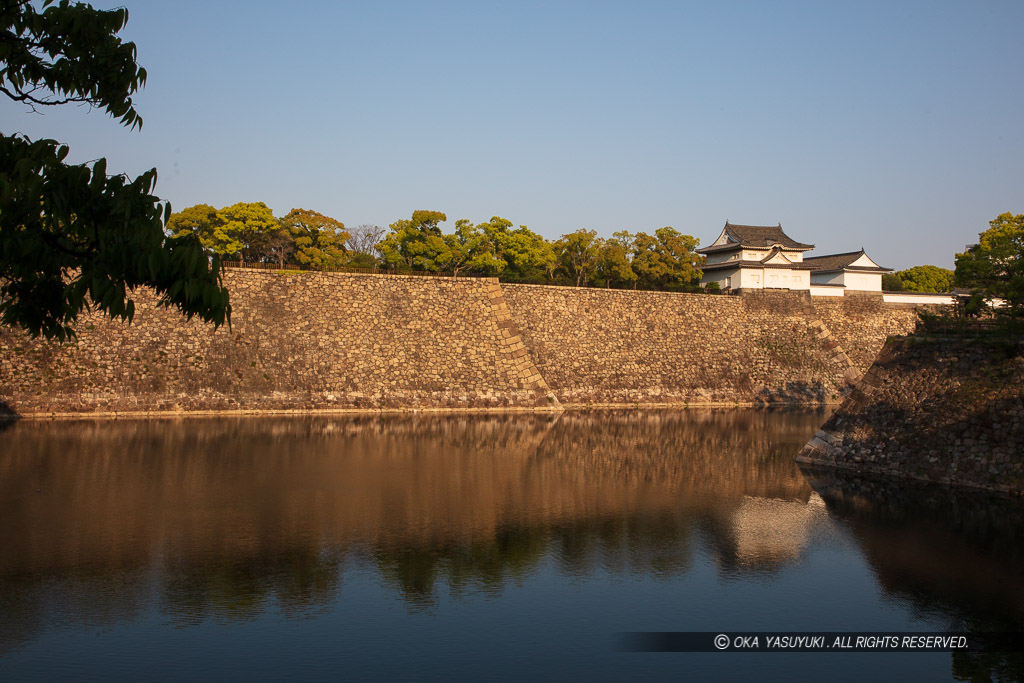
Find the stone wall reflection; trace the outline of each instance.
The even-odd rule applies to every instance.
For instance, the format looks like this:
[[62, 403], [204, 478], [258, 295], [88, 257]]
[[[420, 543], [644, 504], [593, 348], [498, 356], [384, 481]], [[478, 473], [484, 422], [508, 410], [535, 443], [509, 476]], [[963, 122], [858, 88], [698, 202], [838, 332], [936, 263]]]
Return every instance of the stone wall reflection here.
[[[895, 482], [805, 466], [809, 481], [838, 521], [849, 527], [878, 578], [880, 585], [896, 600], [912, 602], [918, 610], [927, 611], [939, 597], [954, 628], [969, 626], [974, 630], [1019, 630], [1024, 621], [1024, 548], [1020, 543], [1024, 526], [1024, 502], [1018, 498], [998, 497], [952, 490], [947, 487], [902, 481]], [[985, 623], [978, 622], [977, 614], [987, 614]], [[962, 580], [963, 576], [981, 577], [971, 581]]]
[[347, 562], [378, 571], [412, 606], [431, 605], [441, 581], [452, 591], [497, 591], [550, 560], [561, 572], [584, 575], [597, 569], [674, 576], [688, 569], [696, 535], [709, 540], [724, 571], [762, 570], [796, 560], [811, 521], [816, 497], [790, 459], [824, 418], [817, 414], [689, 411], [569, 413], [556, 418], [541, 415], [162, 420], [143, 422], [21, 422], [0, 434], [0, 640], [7, 648], [34, 633], [60, 609], [63, 621], [103, 624], [130, 617], [155, 603], [178, 624], [252, 618], [272, 607], [294, 615], [329, 606], [342, 593]]
[[[992, 496], [915, 482], [872, 478], [813, 466], [801, 466], [813, 488], [819, 493], [836, 521], [852, 530], [853, 535], [887, 596], [894, 602], [908, 604], [918, 613], [935, 615], [947, 623], [948, 630], [961, 632], [1019, 634], [1024, 623], [1024, 547], [1020, 544], [1024, 528], [1024, 502], [1019, 498]], [[1024, 652], [987, 653], [957, 652], [952, 657], [953, 675], [958, 680], [1024, 680]]]

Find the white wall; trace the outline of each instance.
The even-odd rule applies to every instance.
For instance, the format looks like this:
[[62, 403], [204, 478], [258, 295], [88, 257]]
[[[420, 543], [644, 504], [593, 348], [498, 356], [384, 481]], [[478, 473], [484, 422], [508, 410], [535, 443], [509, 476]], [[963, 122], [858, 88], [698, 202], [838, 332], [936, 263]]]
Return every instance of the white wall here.
[[900, 293], [883, 293], [883, 301], [887, 303], [933, 304], [950, 304], [954, 303], [952, 294], [936, 294], [918, 293], [902, 292]]
[[881, 278], [881, 273], [864, 273], [853, 271], [841, 271], [826, 273], [811, 273], [811, 284], [818, 285], [842, 285], [848, 289], [859, 291], [882, 291]]
[[780, 268], [737, 268], [713, 271], [702, 276], [701, 284], [705, 285], [710, 282], [718, 282], [720, 287], [724, 289], [730, 286], [734, 289], [751, 289], [774, 288], [800, 290], [806, 290], [810, 288], [810, 272]]
[[844, 279], [847, 289], [861, 291], [882, 291], [881, 280], [881, 273], [869, 273], [847, 272]]
[[765, 284], [765, 275], [763, 269], [744, 269], [741, 276], [745, 287], [752, 288], [764, 288]]
[[806, 271], [775, 268], [773, 269], [765, 269], [765, 288], [776, 288], [800, 290], [804, 290], [809, 289], [810, 283], [809, 272]]

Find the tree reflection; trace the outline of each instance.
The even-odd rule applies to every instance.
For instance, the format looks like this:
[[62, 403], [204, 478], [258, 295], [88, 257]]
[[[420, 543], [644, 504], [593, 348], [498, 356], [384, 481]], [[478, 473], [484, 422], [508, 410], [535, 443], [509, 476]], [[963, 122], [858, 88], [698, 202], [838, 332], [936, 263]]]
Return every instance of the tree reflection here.
[[[604, 412], [562, 415], [418, 416], [48, 423], [19, 421], [3, 434], [0, 461], [0, 597], [0, 638], [9, 648], [60, 614], [61, 620], [111, 623], [155, 606], [178, 625], [253, 619], [272, 610], [296, 618], [339, 603], [348, 557], [365, 562], [414, 609], [432, 608], [443, 590], [457, 599], [479, 592], [496, 595], [544, 567], [581, 578], [599, 572], [674, 578], [690, 572], [696, 553], [710, 551], [721, 573], [773, 572], [799, 561], [814, 527], [823, 519], [824, 506], [791, 459], [822, 420], [822, 415], [742, 411]], [[880, 555], [882, 586], [914, 584], [899, 573], [928, 577], [928, 567], [954, 562], [900, 560], [899, 550], [911, 547], [914, 531], [905, 539], [865, 542], [869, 556]], [[941, 542], [948, 548], [1001, 522], [993, 518], [959, 528]], [[1020, 557], [994, 554], [992, 582], [1007, 585]], [[877, 524], [898, 534], [900, 502], [890, 496], [893, 507]], [[841, 512], [864, 503], [832, 491], [829, 508]], [[952, 587], [939, 599], [933, 586], [921, 606], [960, 600]], [[1007, 534], [1021, 522], [1006, 521]]]
[[171, 561], [162, 582], [160, 600], [162, 609], [177, 625], [199, 624], [211, 617], [220, 621], [248, 620], [260, 617], [273, 601], [286, 617], [299, 617], [318, 607], [334, 602], [340, 590], [342, 557], [315, 548], [297, 547], [281, 550], [272, 555], [215, 558], [207, 563]]

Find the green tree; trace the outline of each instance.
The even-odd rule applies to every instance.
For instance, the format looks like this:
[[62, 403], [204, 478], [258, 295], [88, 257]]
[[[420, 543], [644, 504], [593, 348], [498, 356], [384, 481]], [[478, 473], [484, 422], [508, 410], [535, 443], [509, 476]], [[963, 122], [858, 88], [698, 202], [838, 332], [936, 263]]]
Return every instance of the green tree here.
[[274, 217], [272, 211], [263, 202], [253, 203], [239, 203], [217, 210], [206, 204], [195, 205], [177, 213], [171, 214], [166, 226], [173, 236], [181, 236], [191, 233], [195, 234], [207, 249], [218, 255], [249, 262], [260, 262], [266, 260], [273, 262], [282, 262], [281, 253], [290, 251], [290, 235]]
[[393, 268], [432, 271], [439, 271], [447, 260], [446, 253], [448, 249], [438, 223], [448, 220], [444, 213], [434, 211], [418, 210], [413, 212], [411, 219], [402, 219], [391, 224], [389, 234], [377, 244], [377, 250], [381, 255], [383, 260]]
[[637, 280], [637, 276], [632, 267], [633, 236], [626, 231], [615, 232], [611, 239], [601, 241], [600, 250], [596, 272], [598, 279], [607, 287], [627, 288], [634, 286]]
[[942, 293], [951, 291], [954, 279], [954, 271], [931, 265], [921, 265], [897, 272], [896, 275], [902, 286], [902, 291], [930, 293]]
[[885, 291], [895, 292], [904, 291], [904, 286], [902, 281], [897, 273], [886, 273], [882, 275], [882, 289]]
[[1003, 312], [1016, 316], [1024, 315], [1024, 214], [1014, 214], [1006, 212], [990, 222], [990, 228], [979, 234], [979, 243], [971, 246], [964, 252], [956, 255], [956, 264], [954, 280], [957, 286], [977, 289], [990, 297], [1000, 297], [1008, 303]]
[[219, 253], [238, 257], [247, 262], [262, 262], [272, 260], [275, 248], [280, 249], [282, 227], [280, 222], [275, 218], [271, 209], [263, 202], [246, 203], [240, 202], [218, 210], [218, 217], [221, 223], [215, 235], [217, 243], [214, 249]]
[[217, 230], [222, 226], [223, 222], [215, 208], [206, 204], [199, 204], [171, 214], [166, 225], [166, 229], [173, 237], [182, 237], [190, 233], [195, 234], [206, 248], [214, 252], [217, 241]]
[[[65, 340], [75, 335], [74, 326], [82, 309], [95, 308], [109, 316], [130, 321], [135, 313], [131, 293], [138, 287], [152, 287], [159, 296], [159, 304], [219, 325], [230, 320], [229, 294], [222, 284], [219, 260], [209, 258], [195, 235], [169, 236], [163, 231], [171, 209], [152, 194], [156, 179], [155, 168], [132, 180], [123, 175], [108, 176], [106, 159], [78, 165], [66, 163], [69, 148], [55, 141], [4, 133], [0, 135], [0, 324], [20, 326], [33, 335]], [[41, 6], [25, 0], [9, 0], [0, 5], [0, 93], [34, 110], [76, 102], [101, 109], [131, 129], [143, 126], [131, 96], [145, 84], [147, 74], [136, 62], [136, 46], [117, 36], [128, 20], [128, 10], [99, 11], [85, 4], [44, 0]]]
[[700, 240], [690, 236], [681, 234], [671, 227], [664, 227], [655, 231], [655, 235], [651, 236], [641, 232], [634, 237], [632, 267], [637, 276], [640, 286], [650, 289], [694, 291], [698, 290], [701, 273], [699, 267], [704, 259], [695, 252]]
[[575, 282], [576, 286], [582, 286], [587, 284], [597, 268], [600, 251], [600, 244], [595, 231], [581, 229], [565, 235], [555, 243], [554, 247], [557, 258], [559, 269]]
[[291, 237], [293, 246], [292, 261], [305, 268], [315, 270], [329, 270], [345, 266], [350, 258], [345, 246], [351, 236], [346, 230], [344, 224], [337, 220], [314, 211], [303, 209], [293, 209], [280, 221], [283, 227]]
[[481, 223], [477, 227], [483, 230], [493, 246], [494, 254], [504, 262], [501, 267], [482, 274], [499, 275], [503, 281], [514, 282], [543, 283], [548, 279], [556, 264], [556, 260], [553, 245], [542, 236], [530, 230], [524, 224], [513, 230], [511, 221], [495, 216], [486, 223]]
[[474, 227], [469, 220], [461, 219], [456, 222], [456, 233], [444, 237], [446, 252], [440, 256], [440, 264], [443, 270], [450, 271], [456, 277], [463, 268], [473, 273], [484, 275], [497, 275], [505, 267], [505, 261], [495, 254], [494, 246], [485, 229], [486, 223]]

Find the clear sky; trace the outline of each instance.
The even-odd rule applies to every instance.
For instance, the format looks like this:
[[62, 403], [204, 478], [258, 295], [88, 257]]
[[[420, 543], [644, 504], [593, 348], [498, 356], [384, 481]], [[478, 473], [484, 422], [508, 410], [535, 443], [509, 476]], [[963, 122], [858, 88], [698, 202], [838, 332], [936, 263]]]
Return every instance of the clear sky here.
[[926, 263], [952, 268], [954, 256], [1001, 212], [1024, 213], [1024, 62], [1021, 50], [1024, 4], [1018, 0], [803, 2], [386, 2], [215, 2], [126, 0], [131, 17], [123, 35], [136, 43], [150, 81], [135, 99], [145, 124], [132, 133], [98, 111], [74, 107], [32, 115], [5, 99], [0, 105], [1, 130], [70, 142], [74, 161], [108, 157], [108, 170], [135, 174], [157, 166], [157, 192], [178, 210], [201, 202], [220, 207], [240, 201], [264, 201], [281, 217], [293, 207], [314, 209], [347, 223], [386, 225], [419, 209], [443, 210], [449, 217], [485, 221], [496, 214], [552, 238], [577, 229], [649, 231], [668, 224], [709, 244], [725, 223], [781, 224], [794, 239], [818, 245], [813, 255], [865, 248], [882, 265], [899, 268]]

